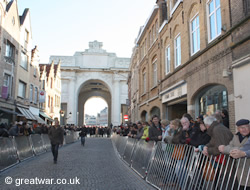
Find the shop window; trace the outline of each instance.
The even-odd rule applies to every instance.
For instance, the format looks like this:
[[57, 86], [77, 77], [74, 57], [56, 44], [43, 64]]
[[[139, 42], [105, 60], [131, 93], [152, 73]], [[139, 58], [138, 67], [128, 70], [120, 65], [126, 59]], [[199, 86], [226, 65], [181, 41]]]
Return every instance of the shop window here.
[[227, 91], [225, 87], [221, 85], [217, 85], [208, 88], [204, 90], [202, 94], [199, 97], [199, 114], [205, 114], [210, 115], [215, 113], [217, 111], [215, 110], [220, 110], [224, 109], [228, 110], [228, 95]]

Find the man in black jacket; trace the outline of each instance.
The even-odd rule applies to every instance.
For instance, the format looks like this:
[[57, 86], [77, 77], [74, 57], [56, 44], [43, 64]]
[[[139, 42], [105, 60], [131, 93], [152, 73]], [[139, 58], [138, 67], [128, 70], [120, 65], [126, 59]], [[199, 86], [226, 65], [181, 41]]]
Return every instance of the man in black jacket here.
[[62, 128], [60, 127], [59, 122], [60, 121], [55, 121], [55, 125], [51, 127], [48, 133], [51, 143], [52, 155], [53, 153], [54, 161], [55, 165], [57, 162], [58, 153], [59, 145], [62, 145], [63, 143], [64, 132]]

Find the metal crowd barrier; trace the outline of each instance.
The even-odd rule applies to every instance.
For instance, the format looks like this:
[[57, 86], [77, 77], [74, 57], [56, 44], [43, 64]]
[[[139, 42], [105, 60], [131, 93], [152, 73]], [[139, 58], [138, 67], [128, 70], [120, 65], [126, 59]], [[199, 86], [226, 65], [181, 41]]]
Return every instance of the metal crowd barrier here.
[[69, 144], [74, 142], [74, 131], [68, 130], [66, 132], [65, 140], [66, 144]]
[[16, 149], [13, 143], [13, 138], [0, 137], [0, 171], [13, 165], [17, 164], [19, 162], [18, 159]]
[[123, 157], [123, 156], [125, 149], [127, 143], [128, 137], [119, 137], [118, 140], [118, 144], [117, 149], [121, 157]]
[[165, 190], [179, 189], [184, 190], [207, 190], [214, 189], [222, 190], [226, 189], [231, 190], [237, 190], [242, 189], [249, 190], [250, 184], [250, 158], [233, 159], [227, 155], [209, 156], [205, 156], [199, 152], [195, 152], [193, 146], [185, 145], [180, 145], [166, 144], [161, 142], [155, 143], [151, 141], [146, 143], [143, 139], [139, 141], [129, 138], [125, 138], [113, 133], [112, 138], [115, 147], [119, 147], [120, 142], [125, 143], [121, 138], [126, 139], [126, 146], [121, 157], [127, 164], [149, 183], [158, 189]]
[[[51, 147], [50, 140], [48, 136], [48, 134], [33, 134], [29, 136], [7, 137], [0, 137], [0, 172], [18, 163], [36, 155], [42, 154], [43, 153], [47, 151], [51, 151]], [[72, 131], [64, 138], [70, 140], [66, 143], [69, 143], [74, 142], [78, 140], [79, 132], [74, 132]]]
[[33, 156], [34, 156], [32, 149], [32, 147], [28, 136], [17, 136], [19, 137], [14, 137], [15, 144], [19, 160], [21, 161]]
[[43, 142], [42, 138], [40, 134], [33, 134], [29, 136], [31, 137], [30, 138], [32, 146], [33, 151], [35, 155], [38, 155], [42, 153], [46, 152], [46, 149]]
[[133, 153], [131, 161], [131, 168], [135, 170], [140, 176], [144, 178], [146, 177], [149, 165], [151, 159], [154, 146], [154, 141], [152, 141], [146, 142], [145, 140], [142, 140], [138, 141], [135, 147], [134, 153]]
[[43, 140], [43, 145], [46, 151], [51, 151], [51, 145], [50, 140], [48, 134], [41, 134], [42, 142]]
[[126, 163], [130, 166], [131, 166], [131, 161], [132, 157], [135, 147], [136, 144], [138, 140], [137, 139], [129, 138], [128, 138], [126, 146], [124, 152], [123, 159], [125, 162]]

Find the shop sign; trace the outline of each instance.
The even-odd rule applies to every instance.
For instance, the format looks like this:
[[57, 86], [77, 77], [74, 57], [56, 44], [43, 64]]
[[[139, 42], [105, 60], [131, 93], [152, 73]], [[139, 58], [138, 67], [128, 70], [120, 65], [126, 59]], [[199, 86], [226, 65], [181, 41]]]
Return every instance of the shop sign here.
[[44, 90], [41, 90], [39, 94], [39, 102], [41, 103], [45, 103], [46, 93]]
[[173, 89], [162, 95], [162, 103], [165, 103], [170, 101], [181, 97], [187, 94], [187, 83], [184, 84]]

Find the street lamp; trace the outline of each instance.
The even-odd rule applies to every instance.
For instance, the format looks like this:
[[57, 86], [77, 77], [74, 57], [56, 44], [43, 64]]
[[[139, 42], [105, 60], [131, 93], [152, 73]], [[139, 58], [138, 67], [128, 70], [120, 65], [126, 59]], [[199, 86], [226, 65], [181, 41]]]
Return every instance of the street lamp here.
[[59, 110], [61, 111], [59, 112], [61, 116], [61, 118], [60, 123], [64, 125], [64, 111], [63, 110]]
[[67, 124], [67, 120], [71, 117], [72, 113], [70, 112], [69, 111], [69, 116], [65, 118], [66, 120], [66, 126]]

